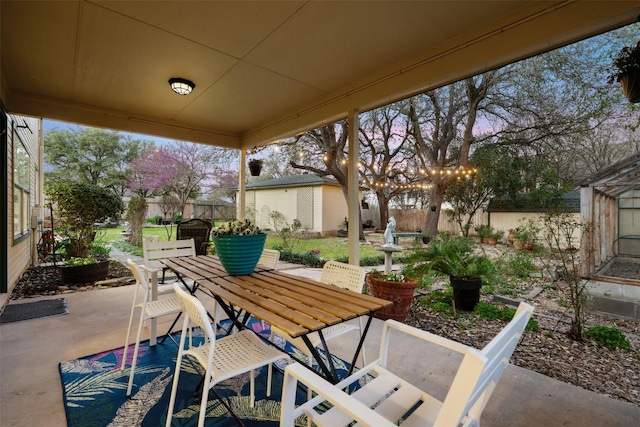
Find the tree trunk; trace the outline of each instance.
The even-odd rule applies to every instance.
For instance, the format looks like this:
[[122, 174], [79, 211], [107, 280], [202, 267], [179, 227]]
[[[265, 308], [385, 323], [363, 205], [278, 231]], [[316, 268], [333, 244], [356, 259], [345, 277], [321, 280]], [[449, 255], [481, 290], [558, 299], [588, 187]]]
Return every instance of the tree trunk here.
[[[364, 229], [362, 221], [362, 209], [360, 205], [358, 209], [359, 221], [359, 238], [360, 242], [365, 240], [364, 235]], [[348, 205], [349, 204], [349, 200], [347, 190], [348, 192], [346, 185], [341, 185], [342, 191], [346, 201]]]
[[435, 237], [438, 233], [438, 225], [439, 217], [441, 209], [441, 205], [444, 197], [444, 190], [440, 190], [438, 186], [434, 186], [431, 191], [430, 198], [430, 205], [435, 205], [437, 210], [433, 211], [431, 209], [427, 210], [423, 230], [423, 235], [431, 238]]
[[376, 192], [377, 202], [378, 200], [379, 211], [380, 226], [383, 230], [387, 223], [389, 218], [388, 199], [384, 193]]

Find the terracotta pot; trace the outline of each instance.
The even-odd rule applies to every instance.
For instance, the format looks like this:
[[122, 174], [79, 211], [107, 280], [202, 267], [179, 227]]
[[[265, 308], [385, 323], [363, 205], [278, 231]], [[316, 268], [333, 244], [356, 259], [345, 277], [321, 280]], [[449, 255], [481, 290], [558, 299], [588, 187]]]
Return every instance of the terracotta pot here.
[[514, 244], [514, 234], [513, 232], [509, 232], [507, 238], [507, 242], [508, 240], [509, 244]]
[[487, 243], [490, 245], [497, 245], [498, 241], [496, 238], [492, 238], [491, 237], [487, 238]]
[[482, 286], [482, 278], [472, 278], [450, 277], [450, 282], [453, 289], [455, 306], [457, 310], [466, 311], [473, 311], [480, 298], [480, 290]]
[[522, 249], [524, 244], [520, 239], [514, 237], [513, 242], [514, 248], [517, 249]]
[[369, 290], [373, 296], [387, 300], [392, 301], [392, 305], [386, 307], [375, 313], [375, 317], [384, 320], [393, 319], [404, 323], [411, 307], [411, 303], [417, 283], [416, 280], [407, 278], [405, 282], [396, 282], [381, 280], [379, 275], [368, 274], [367, 281]]

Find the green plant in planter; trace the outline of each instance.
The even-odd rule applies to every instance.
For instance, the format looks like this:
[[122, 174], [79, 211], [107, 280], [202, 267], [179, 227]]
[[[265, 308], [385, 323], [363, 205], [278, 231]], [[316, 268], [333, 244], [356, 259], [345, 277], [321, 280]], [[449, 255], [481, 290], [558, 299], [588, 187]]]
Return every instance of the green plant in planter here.
[[426, 274], [432, 271], [449, 276], [451, 285], [454, 291], [454, 298], [455, 306], [464, 311], [472, 311], [480, 298], [480, 289], [485, 282], [492, 281], [496, 271], [496, 266], [489, 258], [484, 255], [476, 253], [473, 241], [464, 237], [454, 237], [442, 234], [438, 236], [428, 244], [426, 248], [417, 251], [407, 258], [406, 270], [414, 274]]
[[491, 280], [496, 270], [495, 265], [487, 256], [476, 253], [474, 242], [467, 238], [440, 234], [423, 249], [415, 251], [413, 255], [407, 257], [407, 270], [415, 274], [426, 274], [432, 270], [445, 275], [456, 278], [481, 278], [485, 281]]
[[66, 265], [70, 267], [75, 266], [81, 266], [95, 264], [98, 262], [95, 258], [91, 257], [82, 258], [72, 257], [67, 261]]
[[478, 234], [481, 240], [481, 242], [483, 242], [493, 234], [493, 228], [489, 225], [479, 225], [481, 226], [476, 226], [474, 229]]
[[491, 238], [495, 239], [499, 241], [500, 240], [504, 237], [505, 232], [502, 230], [496, 230], [490, 234], [489, 238]]
[[396, 271], [392, 271], [386, 274], [381, 272], [374, 268], [369, 273], [373, 275], [377, 275], [380, 280], [388, 281], [393, 282], [406, 282], [406, 277], [402, 272]]
[[57, 227], [58, 234], [66, 240], [66, 254], [70, 257], [86, 258], [89, 254], [96, 235], [94, 223], [110, 218], [119, 218], [124, 209], [123, 201], [113, 191], [91, 184], [63, 181], [56, 181], [45, 186], [45, 192], [55, 207], [58, 217], [61, 221], [61, 225]]
[[522, 244], [531, 246], [530, 250], [539, 238], [542, 228], [534, 219], [530, 218], [526, 220], [522, 219], [521, 224], [518, 228], [518, 233], [514, 236], [514, 240], [519, 240]]
[[391, 301], [394, 303], [375, 313], [374, 316], [383, 320], [392, 319], [402, 322], [405, 321], [410, 309], [415, 289], [418, 284], [416, 280], [406, 275], [404, 270], [401, 272], [394, 271], [387, 273], [382, 273], [374, 269], [367, 275], [367, 281], [369, 292], [374, 296]]

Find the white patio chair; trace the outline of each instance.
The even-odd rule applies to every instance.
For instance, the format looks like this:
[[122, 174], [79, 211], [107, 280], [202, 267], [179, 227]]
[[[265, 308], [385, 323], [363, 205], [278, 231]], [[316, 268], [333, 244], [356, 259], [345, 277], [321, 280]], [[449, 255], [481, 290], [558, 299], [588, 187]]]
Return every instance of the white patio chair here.
[[[127, 352], [133, 321], [134, 312], [136, 308], [140, 308], [140, 315], [138, 326], [134, 351], [131, 363], [131, 370], [126, 395], [130, 398], [132, 388], [143, 325], [145, 321], [168, 315], [178, 315], [182, 312], [180, 302], [174, 294], [170, 295], [168, 294], [154, 301], [150, 300], [151, 292], [150, 272], [143, 266], [136, 265], [131, 259], [127, 259], [127, 263], [133, 274], [136, 280], [136, 288], [133, 299], [125, 342], [124, 347], [122, 363], [120, 369], [124, 371], [127, 359]], [[138, 293], [142, 289], [142, 299], [138, 303]], [[165, 337], [169, 337], [173, 340], [170, 335], [173, 323]]]
[[[365, 271], [359, 266], [342, 263], [332, 260], [325, 263], [322, 272], [320, 280], [321, 282], [334, 285], [358, 293], [362, 293], [365, 275]], [[359, 331], [361, 338], [364, 327], [363, 317], [358, 317], [359, 327], [350, 322], [343, 322], [323, 329], [322, 332], [326, 342], [332, 339], [352, 331]], [[300, 337], [294, 338], [277, 328], [272, 327], [270, 340], [273, 341], [275, 333], [295, 346], [306, 355], [310, 366], [314, 360], [311, 351]], [[314, 347], [321, 346], [321, 341], [320, 336], [316, 331], [308, 335], [308, 339]], [[366, 356], [363, 346], [361, 352], [363, 366], [366, 365]]]
[[[380, 352], [380, 358], [337, 384], [333, 385], [300, 364], [289, 365], [285, 370], [281, 410], [281, 427], [293, 427], [297, 417], [306, 415], [309, 421], [318, 426], [342, 426], [356, 423], [360, 426], [379, 427], [397, 426], [401, 419], [403, 427], [445, 427], [472, 426], [479, 427], [481, 415], [511, 356], [533, 312], [533, 307], [525, 303], [521, 303], [512, 321], [481, 351], [393, 320], [387, 320], [383, 328]], [[389, 356], [390, 335], [392, 331], [401, 332], [465, 355], [445, 398], [442, 402], [389, 371], [386, 367]], [[295, 401], [298, 381], [311, 389], [318, 395], [297, 407]], [[356, 384], [365, 376], [373, 377], [366, 384], [349, 395], [344, 390], [352, 384]], [[402, 355], [403, 360], [409, 360], [406, 355]], [[315, 409], [322, 404], [320, 411]]]
[[[184, 313], [184, 319], [168, 411], [166, 426], [170, 427], [172, 417], [179, 378], [184, 356], [190, 356], [198, 362], [205, 370], [198, 426], [204, 426], [209, 390], [218, 383], [229, 378], [245, 373], [250, 372], [250, 407], [254, 406], [255, 397], [254, 388], [254, 370], [281, 360], [290, 361], [290, 357], [284, 353], [264, 342], [251, 331], [243, 330], [232, 335], [217, 339], [205, 309], [201, 302], [195, 297], [187, 293], [178, 286], [174, 285], [175, 293], [181, 302]], [[192, 345], [191, 340], [185, 349], [185, 344], [187, 332], [190, 328], [190, 324], [201, 328], [205, 337], [205, 343], [196, 347]], [[271, 370], [267, 382], [267, 396], [270, 396], [271, 380]], [[213, 323], [218, 323], [216, 318]]]
[[143, 253], [144, 265], [151, 270], [162, 271], [162, 278], [158, 287], [158, 294], [168, 293], [172, 293], [172, 284], [164, 285], [166, 268], [158, 260], [175, 257], [192, 256], [196, 256], [195, 240], [192, 237], [191, 239], [170, 241], [159, 241], [156, 239], [143, 239]]
[[269, 269], [275, 269], [279, 260], [280, 256], [280, 251], [271, 249], [264, 249], [258, 262], [258, 265]]

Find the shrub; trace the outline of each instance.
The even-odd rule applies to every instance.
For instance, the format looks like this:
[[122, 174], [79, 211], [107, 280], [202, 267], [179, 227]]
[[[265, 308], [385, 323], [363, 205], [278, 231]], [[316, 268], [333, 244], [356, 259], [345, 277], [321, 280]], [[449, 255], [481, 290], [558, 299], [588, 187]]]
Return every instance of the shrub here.
[[[473, 313], [486, 320], [500, 320], [508, 323], [514, 316], [517, 310], [510, 308], [480, 301], [476, 306]], [[540, 331], [539, 325], [535, 319], [531, 318], [526, 326], [525, 330], [532, 331]]]
[[160, 215], [156, 215], [148, 219], [147, 220], [148, 223], [154, 224], [158, 225], [162, 223], [162, 221], [163, 217]]
[[529, 277], [530, 273], [531, 273], [537, 270], [532, 257], [526, 252], [517, 252], [512, 256], [508, 257], [504, 262], [506, 271], [507, 270], [511, 276], [512, 275], [523, 278]]
[[586, 338], [594, 340], [600, 346], [612, 349], [618, 348], [625, 349], [629, 349], [630, 345], [628, 340], [620, 330], [614, 327], [601, 326], [600, 325], [589, 328], [584, 334]]
[[88, 256], [90, 249], [95, 238], [94, 223], [109, 218], [119, 218], [124, 209], [121, 198], [112, 191], [95, 185], [61, 181], [57, 181], [47, 184], [45, 192], [57, 210], [57, 214], [63, 223], [57, 230], [59, 235], [67, 239], [68, 244], [66, 249], [68, 256], [84, 258]]

